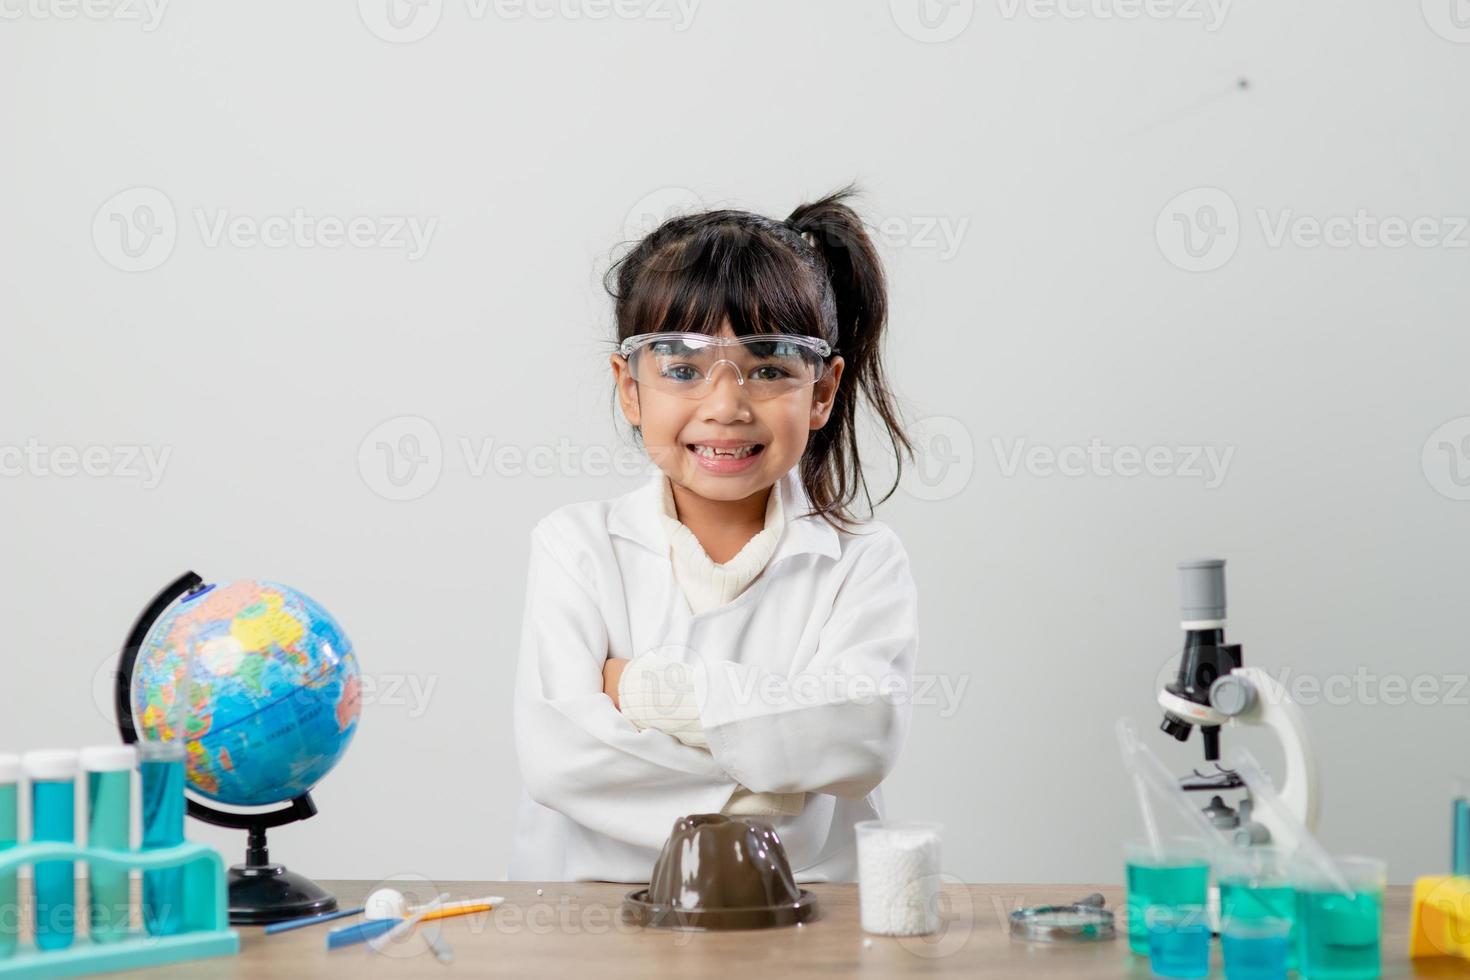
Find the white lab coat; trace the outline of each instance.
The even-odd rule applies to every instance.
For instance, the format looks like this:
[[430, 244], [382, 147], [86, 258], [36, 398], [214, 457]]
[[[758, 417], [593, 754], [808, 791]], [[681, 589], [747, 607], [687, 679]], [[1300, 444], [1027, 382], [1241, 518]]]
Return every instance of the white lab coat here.
[[[907, 734], [918, 635], [916, 590], [902, 543], [886, 525], [872, 520], [850, 535], [806, 514], [809, 503], [794, 469], [778, 482], [787, 522], [777, 548], [763, 572], [734, 601], [694, 616], [672, 573], [666, 529], [660, 524], [662, 472], [621, 498], [562, 506], [534, 527], [514, 703], [515, 742], [523, 783], [508, 877], [516, 880], [645, 882], [677, 817], [720, 811], [739, 784], [755, 792], [807, 793], [800, 815], [761, 818], [776, 828], [798, 881], [856, 881], [854, 822], [883, 816], [879, 784], [893, 767]], [[635, 728], [603, 692], [602, 667], [608, 657], [636, 658], [649, 652], [674, 657], [691, 666], [709, 750], [689, 746], [660, 730]]]

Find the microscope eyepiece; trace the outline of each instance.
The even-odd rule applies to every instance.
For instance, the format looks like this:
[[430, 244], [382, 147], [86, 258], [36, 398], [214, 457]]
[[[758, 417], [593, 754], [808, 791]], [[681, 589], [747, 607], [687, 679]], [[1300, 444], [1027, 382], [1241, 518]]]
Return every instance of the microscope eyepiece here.
[[1185, 629], [1216, 628], [1223, 625], [1226, 615], [1224, 559], [1201, 559], [1178, 562], [1181, 620]]

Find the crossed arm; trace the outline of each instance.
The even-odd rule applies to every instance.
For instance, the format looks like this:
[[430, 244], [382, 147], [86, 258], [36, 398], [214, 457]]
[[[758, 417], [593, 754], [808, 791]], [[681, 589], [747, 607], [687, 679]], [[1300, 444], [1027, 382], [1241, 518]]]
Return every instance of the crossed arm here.
[[619, 685], [626, 666], [632, 662], [627, 658], [609, 657], [603, 667], [602, 675], [603, 679], [603, 692], [612, 699], [614, 708], [620, 711], [622, 707], [619, 692]]
[[[720, 811], [742, 787], [758, 793], [824, 792], [859, 798], [872, 790], [889, 772], [908, 729], [909, 702], [871, 696], [885, 677], [910, 682], [917, 642], [916, 598], [905, 555], [895, 541], [871, 548], [840, 591], [835, 613], [822, 630], [813, 662], [795, 674], [779, 674], [725, 661], [688, 664], [699, 693], [699, 715], [708, 750], [653, 728], [638, 729], [620, 710], [619, 685], [630, 660], [607, 657], [608, 638], [592, 587], [575, 572], [553, 530], [542, 524], [534, 534], [515, 698], [515, 741], [525, 784], [532, 798], [607, 836], [655, 848], [662, 844], [670, 814]], [[801, 693], [818, 675], [840, 683], [814, 696]]]

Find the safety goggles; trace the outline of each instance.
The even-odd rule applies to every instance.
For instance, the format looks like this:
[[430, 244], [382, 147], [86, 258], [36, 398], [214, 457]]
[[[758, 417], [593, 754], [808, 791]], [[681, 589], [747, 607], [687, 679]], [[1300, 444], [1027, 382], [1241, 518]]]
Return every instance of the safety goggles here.
[[622, 342], [618, 352], [626, 359], [631, 375], [640, 385], [689, 398], [703, 398], [714, 381], [716, 369], [723, 365], [729, 366], [747, 396], [757, 400], [775, 397], [814, 385], [826, 373], [826, 359], [833, 353], [830, 345], [820, 338], [789, 334], [755, 334], [732, 338], [685, 332], [661, 332], [635, 335]]

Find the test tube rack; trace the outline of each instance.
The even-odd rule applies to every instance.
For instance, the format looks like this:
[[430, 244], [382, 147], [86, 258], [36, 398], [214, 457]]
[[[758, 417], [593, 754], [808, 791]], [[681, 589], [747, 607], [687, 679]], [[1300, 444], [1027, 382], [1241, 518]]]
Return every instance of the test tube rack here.
[[[151, 966], [238, 953], [239, 933], [228, 928], [228, 902], [226, 876], [221, 857], [211, 846], [193, 843], [145, 851], [114, 851], [54, 842], [31, 842], [0, 850], [0, 875], [17, 873], [22, 866], [47, 861], [87, 861], [91, 866], [142, 872], [182, 868], [183, 903], [181, 932], [157, 937], [139, 929], [111, 942], [95, 942], [78, 933], [68, 948], [45, 951], [22, 943], [11, 956], [0, 958], [0, 979], [9, 980], [74, 976]], [[79, 902], [77, 921], [84, 919], [85, 902]]]

